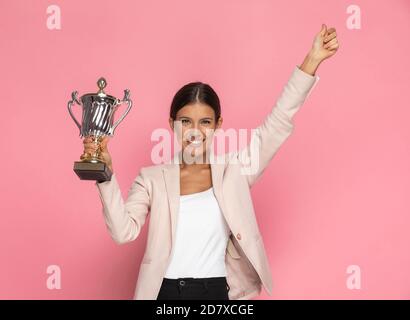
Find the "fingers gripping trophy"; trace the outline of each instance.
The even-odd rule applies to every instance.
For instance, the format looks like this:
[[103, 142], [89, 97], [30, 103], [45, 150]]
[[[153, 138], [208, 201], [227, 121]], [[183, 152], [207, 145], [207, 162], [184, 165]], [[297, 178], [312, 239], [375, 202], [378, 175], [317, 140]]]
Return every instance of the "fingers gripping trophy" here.
[[[99, 89], [97, 93], [91, 93], [85, 94], [78, 98], [78, 91], [72, 92], [72, 98], [68, 103], [68, 111], [80, 131], [80, 137], [84, 137], [86, 141], [91, 141], [94, 145], [91, 152], [85, 150], [80, 157], [80, 161], [75, 161], [73, 170], [78, 175], [81, 180], [95, 180], [99, 182], [110, 181], [113, 173], [112, 168], [102, 155], [102, 147], [107, 138], [113, 136], [116, 128], [129, 112], [132, 106], [132, 102], [130, 98], [130, 92], [128, 89], [124, 90], [124, 98], [121, 100], [105, 93], [104, 90], [107, 84], [106, 80], [102, 77], [96, 82]], [[82, 106], [82, 120], [80, 124], [75, 117], [72, 111], [72, 107], [75, 103]], [[114, 123], [114, 116], [119, 106], [124, 103], [128, 105], [126, 109], [120, 117]]]

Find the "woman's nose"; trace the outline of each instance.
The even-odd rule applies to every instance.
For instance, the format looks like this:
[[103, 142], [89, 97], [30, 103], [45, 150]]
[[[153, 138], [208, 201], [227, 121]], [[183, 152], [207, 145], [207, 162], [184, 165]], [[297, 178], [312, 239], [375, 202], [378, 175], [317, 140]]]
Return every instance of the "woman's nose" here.
[[202, 137], [202, 133], [198, 130], [190, 130], [187, 134], [187, 136], [188, 140], [192, 141], [201, 139]]
[[189, 128], [191, 129], [187, 129], [184, 135], [187, 140], [191, 140], [190, 141], [203, 139], [204, 135], [202, 131], [196, 128]]

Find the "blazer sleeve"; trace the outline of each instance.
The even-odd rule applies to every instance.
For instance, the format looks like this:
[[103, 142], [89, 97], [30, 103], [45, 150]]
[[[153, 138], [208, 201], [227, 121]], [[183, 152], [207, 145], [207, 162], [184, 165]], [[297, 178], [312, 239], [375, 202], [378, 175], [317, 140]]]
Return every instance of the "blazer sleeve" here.
[[147, 215], [150, 209], [150, 199], [141, 170], [134, 180], [128, 192], [128, 196], [125, 202], [122, 197], [120, 188], [114, 172], [110, 181], [98, 182], [94, 182], [98, 190], [102, 205], [102, 209], [106, 225], [109, 232], [114, 241], [118, 244], [123, 244], [135, 240], [139, 234], [146, 220]]
[[250, 143], [244, 148], [235, 153], [234, 160], [239, 162], [241, 166], [241, 174], [246, 175], [249, 186], [251, 187], [263, 172], [273, 157], [280, 147], [293, 131], [294, 125], [292, 119], [294, 115], [299, 109], [305, 100], [310, 94], [316, 84], [320, 80], [318, 75], [313, 76], [303, 71], [296, 65], [290, 77], [271, 111], [264, 120], [257, 128], [252, 130]]

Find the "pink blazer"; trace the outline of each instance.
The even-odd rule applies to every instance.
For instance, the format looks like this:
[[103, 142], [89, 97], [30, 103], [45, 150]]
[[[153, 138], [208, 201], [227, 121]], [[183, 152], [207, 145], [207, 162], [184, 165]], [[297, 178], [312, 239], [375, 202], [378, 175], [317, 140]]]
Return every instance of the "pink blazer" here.
[[[262, 286], [268, 294], [272, 296], [272, 276], [265, 249], [255, 215], [250, 189], [269, 163], [284, 141], [289, 137], [294, 127], [292, 119], [319, 79], [317, 75], [313, 76], [302, 71], [296, 66], [276, 103], [261, 125], [256, 128], [247, 147], [237, 151], [217, 156], [211, 164], [212, 181], [215, 195], [224, 216], [231, 230], [225, 257], [230, 300], [250, 299], [260, 294]], [[156, 299], [169, 262], [171, 250], [174, 244], [179, 207], [180, 181], [178, 159], [180, 152], [170, 162], [141, 168], [128, 192], [128, 197], [124, 203], [115, 172], [110, 180], [101, 183], [95, 182], [101, 199], [106, 226], [115, 243], [123, 244], [134, 240], [138, 237], [149, 213], [150, 219], [145, 252], [140, 266], [138, 278], [133, 299]], [[241, 169], [245, 167], [245, 162], [247, 167], [257, 168], [245, 174]]]

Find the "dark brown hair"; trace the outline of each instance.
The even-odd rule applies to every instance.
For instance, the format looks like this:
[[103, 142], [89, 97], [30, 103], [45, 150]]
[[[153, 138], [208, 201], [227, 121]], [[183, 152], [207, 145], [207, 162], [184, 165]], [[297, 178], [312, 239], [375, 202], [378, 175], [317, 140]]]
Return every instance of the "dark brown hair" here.
[[175, 120], [177, 112], [186, 105], [195, 103], [199, 102], [210, 106], [214, 110], [215, 116], [215, 122], [220, 118], [221, 112], [220, 101], [218, 96], [211, 86], [205, 83], [199, 82], [192, 82], [185, 85], [178, 90], [173, 99], [170, 110], [170, 117]]

